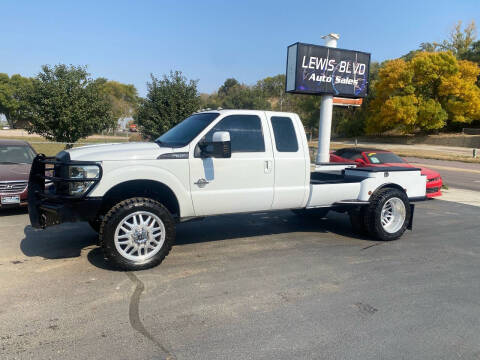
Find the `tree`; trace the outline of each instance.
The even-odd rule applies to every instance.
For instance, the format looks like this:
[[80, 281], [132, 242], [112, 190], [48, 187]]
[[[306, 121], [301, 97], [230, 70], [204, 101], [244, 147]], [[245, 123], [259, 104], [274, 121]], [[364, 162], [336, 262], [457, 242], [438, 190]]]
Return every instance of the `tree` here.
[[221, 107], [217, 92], [215, 92], [211, 94], [203, 93], [200, 94], [200, 100], [201, 108], [204, 109], [216, 109]]
[[376, 96], [369, 104], [370, 115], [366, 124], [367, 133], [378, 133], [390, 130], [396, 130], [406, 134], [420, 131], [429, 132], [443, 128], [447, 123], [452, 130], [460, 124], [469, 123], [480, 116], [480, 89], [474, 84], [480, 71], [477, 65], [468, 61], [457, 60], [451, 52], [420, 52], [409, 61], [398, 59], [385, 62], [380, 69], [378, 81], [372, 86]]
[[[476, 41], [470, 45], [470, 48], [463, 54], [462, 59], [470, 61], [475, 63], [480, 66], [480, 41]], [[477, 77], [477, 81], [476, 83], [479, 88], [480, 86], [480, 76]]]
[[272, 109], [283, 111], [285, 110], [288, 104], [288, 96], [290, 95], [285, 93], [285, 84], [286, 78], [284, 74], [280, 74], [272, 77], [268, 77], [258, 81], [255, 87], [260, 93], [263, 98], [268, 99], [271, 105]]
[[240, 84], [236, 79], [232, 78], [227, 78], [229, 79], [226, 79], [223, 85], [219, 87], [218, 94], [221, 97], [229, 96], [228, 95], [234, 87], [239, 86]]
[[31, 117], [28, 110], [28, 104], [24, 99], [23, 94], [31, 91], [32, 85], [32, 79], [16, 74], [10, 77], [6, 74], [0, 74], [0, 113], [3, 113], [6, 117], [9, 124], [13, 129], [19, 126], [24, 127]]
[[445, 51], [450, 51], [459, 58], [462, 58], [463, 56], [468, 50], [475, 39], [477, 34], [475, 22], [472, 20], [462, 31], [462, 21], [458, 21], [451, 31], [448, 39], [443, 41], [439, 46], [439, 49]]
[[476, 63], [480, 65], [480, 41], [476, 41], [471, 44], [469, 49], [463, 54], [462, 59], [464, 60], [468, 60]]
[[369, 113], [369, 105], [375, 98], [375, 85], [378, 80], [381, 65], [377, 62], [373, 61], [370, 65], [369, 76], [369, 90], [367, 95], [363, 100], [361, 107], [334, 107], [333, 118], [333, 132], [337, 135], [349, 137], [354, 137], [363, 135], [365, 132], [365, 126]]
[[435, 52], [450, 51], [459, 59], [470, 60], [466, 54], [470, 52], [474, 43], [477, 33], [475, 22], [471, 21], [466, 27], [462, 29], [462, 21], [458, 21], [453, 27], [449, 35], [448, 39], [444, 40], [440, 43], [434, 42], [425, 42], [421, 43], [418, 49], [411, 51], [400, 58], [406, 61], [412, 60], [416, 55], [422, 52]]
[[256, 88], [261, 91], [262, 95], [267, 98], [279, 97], [283, 97], [285, 94], [285, 84], [286, 78], [284, 74], [280, 74], [272, 77], [267, 77], [263, 79], [258, 81], [256, 85]]
[[228, 78], [218, 90], [218, 102], [222, 108], [231, 109], [270, 109], [270, 104], [259, 89], [255, 87], [250, 87], [244, 84], [240, 84], [236, 79]]
[[60, 64], [52, 67], [48, 65], [43, 65], [42, 70], [33, 81], [32, 91], [23, 95], [28, 104], [31, 115], [31, 121], [28, 127], [29, 132], [39, 134], [50, 140], [61, 142], [66, 142], [68, 148], [80, 139], [101, 131], [115, 126], [116, 122], [112, 114], [110, 102], [95, 81], [89, 77], [86, 67]]
[[163, 75], [162, 79], [158, 79], [151, 73], [151, 82], [147, 84], [148, 91], [147, 96], [140, 104], [136, 116], [134, 117], [136, 122], [139, 126], [140, 132], [149, 139], [154, 139], [162, 134], [186, 118], [199, 109], [200, 100], [197, 88], [198, 81], [194, 80], [187, 80], [180, 71], [171, 71], [169, 75]]
[[227, 96], [220, 97], [220, 103], [222, 108], [231, 109], [237, 109], [266, 110], [270, 109], [270, 103], [266, 99], [262, 97], [260, 92], [258, 90], [249, 88], [248, 86], [242, 85], [237, 85], [230, 90]]
[[137, 108], [139, 101], [137, 90], [133, 84], [124, 84], [116, 81], [108, 80], [104, 78], [97, 78], [95, 81], [97, 82], [102, 92], [106, 94], [111, 104], [113, 115], [116, 119], [130, 117], [133, 115]]

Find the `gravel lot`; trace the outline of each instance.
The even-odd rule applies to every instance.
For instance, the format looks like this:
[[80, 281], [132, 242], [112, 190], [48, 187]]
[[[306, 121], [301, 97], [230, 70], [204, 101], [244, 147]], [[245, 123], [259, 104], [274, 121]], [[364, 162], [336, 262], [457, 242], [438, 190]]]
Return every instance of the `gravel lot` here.
[[345, 216], [333, 214], [324, 220], [311, 221], [299, 218], [289, 212], [262, 213], [219, 217], [179, 225], [177, 244], [162, 265], [149, 271], [126, 273], [109, 269], [95, 244], [96, 234], [85, 224], [65, 224], [42, 231], [30, 229], [25, 211], [2, 212], [0, 219], [0, 359], [7, 359], [299, 359], [454, 359], [480, 359], [480, 245], [479, 226], [480, 208], [434, 199], [417, 205], [414, 229], [396, 242], [382, 243], [354, 237]]

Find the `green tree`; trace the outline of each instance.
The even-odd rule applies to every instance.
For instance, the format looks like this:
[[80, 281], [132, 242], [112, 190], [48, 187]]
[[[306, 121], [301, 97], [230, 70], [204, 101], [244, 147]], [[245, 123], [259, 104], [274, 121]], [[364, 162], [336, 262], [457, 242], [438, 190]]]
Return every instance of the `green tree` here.
[[272, 109], [276, 110], [283, 111], [287, 108], [288, 104], [289, 96], [293, 96], [290, 94], [285, 94], [285, 78], [286, 78], [284, 74], [280, 74], [272, 77], [268, 77], [258, 81], [255, 87], [260, 93], [262, 97], [266, 98], [270, 102]]
[[20, 127], [24, 127], [30, 119], [30, 114], [28, 108], [28, 103], [24, 100], [25, 98], [24, 94], [30, 92], [32, 89], [32, 79], [16, 74], [10, 77], [6, 74], [0, 74], [0, 113], [3, 113], [6, 117], [9, 124], [12, 128]]
[[132, 117], [137, 108], [139, 101], [137, 90], [133, 84], [124, 84], [116, 81], [108, 80], [104, 78], [97, 78], [95, 81], [97, 82], [102, 92], [106, 94], [111, 104], [113, 115], [116, 119], [128, 117]]
[[270, 104], [263, 95], [260, 89], [241, 84], [235, 79], [229, 77], [218, 90], [218, 102], [222, 108], [231, 109], [259, 109], [266, 110], [271, 108]]
[[279, 75], [268, 77], [258, 81], [256, 85], [255, 85], [257, 89], [259, 89], [264, 97], [269, 98], [284, 96], [285, 92], [285, 78], [286, 78], [284, 74], [279, 74]]
[[474, 21], [470, 22], [466, 27], [462, 28], [462, 21], [458, 21], [451, 30], [448, 38], [439, 43], [435, 42], [425, 42], [421, 43], [418, 49], [411, 51], [400, 58], [406, 61], [412, 60], [415, 56], [422, 52], [437, 52], [450, 51], [459, 59], [470, 60], [467, 55], [472, 49], [477, 33], [476, 25]]
[[469, 123], [480, 116], [480, 89], [474, 84], [480, 71], [477, 65], [469, 61], [457, 60], [451, 52], [420, 52], [409, 61], [398, 59], [385, 62], [380, 69], [379, 78], [373, 86], [375, 97], [369, 104], [370, 115], [366, 123], [366, 129], [368, 133], [378, 133], [390, 130], [395, 130], [403, 133], [430, 132], [441, 129], [447, 124], [452, 130], [462, 124]]
[[32, 91], [23, 95], [28, 104], [31, 115], [31, 121], [28, 127], [29, 132], [39, 134], [50, 140], [61, 142], [66, 142], [68, 147], [82, 138], [116, 126], [116, 122], [112, 114], [110, 102], [95, 81], [89, 77], [86, 67], [60, 64], [52, 67], [48, 65], [43, 65], [42, 70], [33, 81]]
[[476, 41], [471, 44], [469, 49], [464, 53], [462, 59], [471, 61], [476, 63], [480, 66], [480, 41]]
[[334, 107], [333, 118], [333, 130], [334, 134], [342, 136], [353, 137], [364, 135], [366, 122], [369, 115], [369, 103], [375, 99], [375, 85], [378, 80], [379, 75], [379, 71], [381, 67], [380, 63], [374, 61], [370, 63], [369, 80], [369, 90], [367, 96], [363, 100], [361, 107]]
[[[470, 45], [470, 48], [463, 54], [462, 59], [470, 61], [476, 63], [479, 67], [480, 65], [480, 41], [476, 41]], [[479, 88], [480, 86], [480, 75], [478, 75], [476, 83]]]
[[225, 80], [224, 84], [220, 86], [218, 92], [218, 96], [223, 97], [228, 96], [228, 95], [232, 90], [234, 88], [238, 86], [240, 86], [240, 84], [236, 79], [232, 78], [229, 78]]
[[203, 93], [200, 94], [200, 105], [202, 109], [216, 109], [221, 107], [220, 104], [218, 96], [216, 92], [215, 92], [211, 94]]
[[197, 89], [197, 80], [187, 80], [180, 71], [171, 71], [169, 75], [163, 75], [162, 79], [157, 79], [152, 73], [151, 78], [151, 82], [147, 83], [148, 92], [146, 98], [140, 104], [136, 116], [134, 117], [136, 122], [139, 126], [140, 132], [149, 139], [154, 139], [162, 134], [186, 118], [199, 109], [200, 99]]

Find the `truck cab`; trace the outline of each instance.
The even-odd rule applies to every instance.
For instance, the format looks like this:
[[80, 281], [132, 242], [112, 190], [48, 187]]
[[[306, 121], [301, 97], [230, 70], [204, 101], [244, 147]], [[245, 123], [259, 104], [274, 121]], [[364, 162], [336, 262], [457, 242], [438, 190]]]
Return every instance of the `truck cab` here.
[[413, 202], [425, 199], [425, 179], [416, 168], [356, 168], [351, 164], [331, 163], [311, 164], [307, 139], [300, 117], [295, 113], [249, 110], [221, 110], [195, 113], [158, 138], [155, 142], [93, 145], [63, 151], [50, 159], [41, 154], [35, 159], [30, 176], [29, 212], [32, 226], [41, 228], [68, 221], [88, 221], [99, 233], [99, 241], [107, 258], [119, 267], [132, 270], [144, 269], [159, 264], [168, 253], [174, 241], [176, 222], [215, 215], [286, 209], [293, 209], [302, 216], [314, 214], [320, 217], [330, 210], [348, 213], [355, 229], [381, 240], [397, 239], [412, 224]]

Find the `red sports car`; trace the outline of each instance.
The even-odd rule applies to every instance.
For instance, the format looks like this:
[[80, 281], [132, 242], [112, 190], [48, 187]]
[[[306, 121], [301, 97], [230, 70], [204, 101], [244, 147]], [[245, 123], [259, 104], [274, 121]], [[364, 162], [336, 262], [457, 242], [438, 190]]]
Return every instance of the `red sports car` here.
[[[343, 148], [330, 153], [330, 162], [350, 162], [354, 163], [359, 167], [385, 167], [392, 166], [417, 167], [411, 164], [410, 164], [395, 154], [389, 151], [383, 150], [363, 148]], [[430, 198], [439, 196], [441, 195], [442, 179], [438, 172], [420, 166], [422, 175], [426, 175], [427, 179], [426, 192], [426, 196]]]

